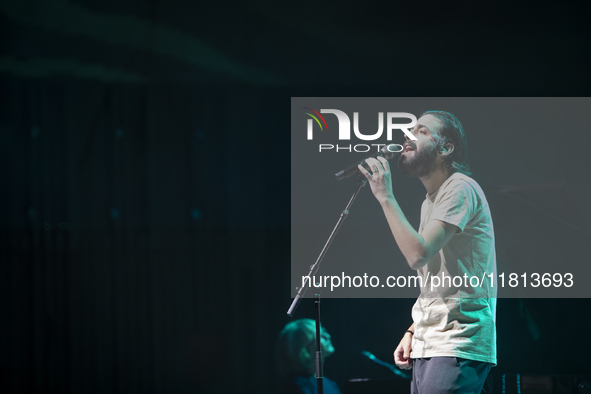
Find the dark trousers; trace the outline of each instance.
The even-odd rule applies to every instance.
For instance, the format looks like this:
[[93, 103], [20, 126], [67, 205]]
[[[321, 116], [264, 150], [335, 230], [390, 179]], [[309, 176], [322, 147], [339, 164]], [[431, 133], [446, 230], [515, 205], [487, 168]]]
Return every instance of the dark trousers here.
[[411, 394], [480, 394], [492, 365], [493, 364], [453, 357], [433, 357], [431, 358], [423, 358], [413, 359], [413, 368], [411, 386]]

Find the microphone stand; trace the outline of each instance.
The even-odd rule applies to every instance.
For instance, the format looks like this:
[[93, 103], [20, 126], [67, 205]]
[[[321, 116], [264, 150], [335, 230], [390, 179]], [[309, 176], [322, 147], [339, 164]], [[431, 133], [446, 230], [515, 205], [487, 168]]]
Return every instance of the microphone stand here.
[[[304, 296], [307, 290], [312, 284], [311, 279], [319, 269], [320, 264], [327, 252], [332, 242], [343, 222], [349, 216], [349, 210], [361, 189], [366, 185], [367, 180], [363, 174], [361, 174], [358, 181], [357, 188], [345, 208], [342, 212], [333, 230], [314, 264], [310, 266], [309, 278], [308, 285], [297, 288], [298, 292], [287, 312], [288, 316], [292, 317], [300, 301]], [[315, 296], [315, 313], [316, 335], [316, 367], [317, 389], [317, 394], [323, 394], [323, 374], [322, 361], [321, 340], [320, 331], [321, 333], [320, 310], [320, 291]]]

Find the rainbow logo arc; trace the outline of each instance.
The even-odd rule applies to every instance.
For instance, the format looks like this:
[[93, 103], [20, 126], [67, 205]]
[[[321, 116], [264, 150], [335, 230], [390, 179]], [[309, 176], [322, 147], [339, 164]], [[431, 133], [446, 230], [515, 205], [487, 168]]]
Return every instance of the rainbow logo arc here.
[[[315, 113], [322, 121], [328, 132], [328, 127], [325, 120], [322, 115], [318, 112], [310, 108], [306, 107], [301, 107], [303, 108], [311, 111]], [[318, 124], [320, 127], [322, 131], [323, 129], [323, 127], [318, 118], [314, 115], [308, 112], [306, 112], [306, 114], [313, 118]]]

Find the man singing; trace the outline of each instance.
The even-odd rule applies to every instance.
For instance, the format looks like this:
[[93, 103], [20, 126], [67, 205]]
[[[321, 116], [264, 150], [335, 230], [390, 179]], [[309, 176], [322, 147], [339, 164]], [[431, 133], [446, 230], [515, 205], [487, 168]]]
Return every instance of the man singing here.
[[[394, 353], [395, 362], [402, 369], [414, 368], [410, 393], [425, 394], [452, 393], [480, 393], [491, 367], [496, 364], [496, 332], [495, 328], [496, 288], [491, 286], [491, 275], [496, 276], [496, 263], [493, 225], [488, 203], [480, 186], [471, 178], [466, 158], [466, 140], [461, 122], [453, 115], [442, 111], [428, 111], [421, 116], [412, 131], [417, 140], [406, 139], [403, 151], [398, 161], [398, 167], [406, 175], [419, 178], [428, 192], [422, 205], [420, 226], [418, 232], [407, 221], [392, 191], [391, 174], [388, 161], [381, 157], [365, 160], [372, 173], [359, 166], [360, 170], [366, 177], [374, 195], [381, 205], [395, 240], [409, 265], [423, 280], [420, 294], [412, 310], [413, 323], [405, 333]], [[473, 287], [469, 279], [475, 276], [482, 282]], [[462, 277], [462, 284], [457, 279], [452, 285], [450, 278]], [[438, 286], [431, 286], [434, 275], [437, 282]]]

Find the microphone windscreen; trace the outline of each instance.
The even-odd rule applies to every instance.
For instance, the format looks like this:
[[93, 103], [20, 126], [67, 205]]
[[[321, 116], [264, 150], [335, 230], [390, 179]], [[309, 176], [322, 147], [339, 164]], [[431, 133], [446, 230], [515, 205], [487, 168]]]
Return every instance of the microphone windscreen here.
[[384, 146], [381, 150], [382, 156], [388, 160], [392, 159], [394, 157], [399, 153], [403, 151], [403, 146], [399, 144], [389, 144], [391, 145]]

